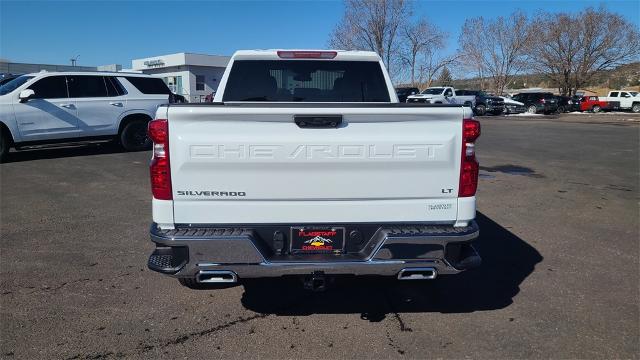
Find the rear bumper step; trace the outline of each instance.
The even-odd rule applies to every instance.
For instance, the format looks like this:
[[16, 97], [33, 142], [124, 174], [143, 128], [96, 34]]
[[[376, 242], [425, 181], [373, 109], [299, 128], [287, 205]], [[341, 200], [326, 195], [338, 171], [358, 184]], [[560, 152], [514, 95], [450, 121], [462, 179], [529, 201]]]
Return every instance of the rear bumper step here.
[[319, 272], [329, 275], [371, 275], [396, 276], [401, 280], [432, 279], [439, 275], [454, 274], [479, 266], [482, 260], [471, 243], [480, 234], [476, 222], [471, 222], [468, 227], [456, 228], [450, 225], [381, 225], [369, 232], [371, 236], [356, 240], [363, 244], [341, 255], [292, 255], [280, 249], [286, 248], [287, 238], [281, 239], [286, 245], [264, 239], [270, 231], [278, 232], [282, 225], [267, 226], [263, 225], [240, 227], [181, 227], [171, 230], [161, 230], [154, 223], [151, 228], [151, 239], [157, 245], [149, 260], [149, 269], [177, 277], [194, 278], [201, 282], [235, 282], [243, 278], [277, 277], [289, 275], [306, 275]]

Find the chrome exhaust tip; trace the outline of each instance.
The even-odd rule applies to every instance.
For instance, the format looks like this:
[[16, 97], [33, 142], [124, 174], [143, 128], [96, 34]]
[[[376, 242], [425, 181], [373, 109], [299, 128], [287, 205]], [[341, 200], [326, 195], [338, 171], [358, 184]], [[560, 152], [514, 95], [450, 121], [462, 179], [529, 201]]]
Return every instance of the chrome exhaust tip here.
[[233, 271], [215, 270], [203, 270], [198, 272], [196, 276], [196, 281], [199, 283], [237, 283], [237, 275]]
[[432, 267], [427, 267], [421, 268], [415, 267], [417, 268], [407, 268], [403, 269], [399, 272], [397, 276], [398, 280], [429, 280], [437, 278], [437, 270]]

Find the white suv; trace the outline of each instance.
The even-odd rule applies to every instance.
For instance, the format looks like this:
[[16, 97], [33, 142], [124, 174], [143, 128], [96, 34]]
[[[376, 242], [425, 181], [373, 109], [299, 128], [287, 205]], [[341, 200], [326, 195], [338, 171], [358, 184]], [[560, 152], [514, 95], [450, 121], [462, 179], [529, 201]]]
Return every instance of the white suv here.
[[101, 72], [41, 72], [20, 76], [0, 87], [0, 161], [6, 157], [10, 147], [18, 149], [33, 145], [47, 143], [75, 142], [88, 140], [115, 139], [119, 141], [125, 150], [132, 151], [147, 149], [152, 145], [146, 134], [147, 123], [152, 119], [158, 106], [169, 102], [171, 92], [161, 79], [141, 74]]

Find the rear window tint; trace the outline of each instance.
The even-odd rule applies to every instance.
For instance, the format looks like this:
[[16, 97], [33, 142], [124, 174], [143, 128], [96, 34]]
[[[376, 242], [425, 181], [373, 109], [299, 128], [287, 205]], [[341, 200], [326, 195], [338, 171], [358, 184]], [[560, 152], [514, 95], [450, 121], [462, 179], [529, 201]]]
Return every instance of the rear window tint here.
[[126, 79], [140, 91], [144, 94], [170, 94], [171, 92], [167, 86], [162, 79], [158, 78], [136, 77], [126, 77]]
[[227, 83], [222, 101], [264, 101], [287, 102], [390, 102], [389, 94], [379, 62], [345, 61], [293, 60], [278, 60], [274, 61], [258, 60], [239, 60], [234, 62]]

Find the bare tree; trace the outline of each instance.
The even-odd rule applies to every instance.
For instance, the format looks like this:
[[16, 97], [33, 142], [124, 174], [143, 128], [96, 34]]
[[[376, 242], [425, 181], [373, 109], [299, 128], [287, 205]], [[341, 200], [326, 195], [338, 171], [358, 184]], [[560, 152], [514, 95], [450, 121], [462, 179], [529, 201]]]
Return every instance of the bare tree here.
[[481, 17], [470, 19], [466, 21], [459, 39], [459, 45], [464, 54], [467, 66], [476, 68], [480, 77], [487, 76], [491, 78], [493, 90], [498, 94], [502, 93], [511, 76], [525, 68], [527, 52], [531, 35], [527, 18], [522, 12], [516, 11], [508, 17], [500, 17], [490, 20], [486, 20]]
[[462, 68], [470, 72], [474, 72], [480, 80], [480, 88], [484, 90], [486, 88], [485, 81], [486, 66], [484, 60], [484, 50], [483, 46], [484, 42], [483, 32], [485, 27], [485, 23], [483, 17], [477, 17], [475, 18], [467, 19], [464, 24], [460, 35], [458, 41], [460, 49], [460, 53], [465, 55], [460, 57], [460, 63]]
[[407, 23], [402, 26], [400, 34], [400, 61], [401, 65], [408, 69], [412, 86], [418, 86], [416, 72], [421, 64], [424, 53], [433, 49], [438, 50], [444, 48], [444, 40], [447, 34], [439, 30], [425, 19], [422, 19], [416, 22]]
[[411, 4], [405, 0], [345, 0], [345, 13], [341, 21], [333, 31], [330, 42], [331, 47], [349, 50], [369, 50], [377, 52], [382, 58], [390, 72], [394, 57], [398, 49], [398, 31], [411, 15]]
[[423, 51], [421, 63], [419, 63], [418, 72], [419, 76], [418, 81], [426, 87], [430, 87], [437, 73], [447, 66], [455, 66], [460, 56], [459, 54], [445, 55], [441, 51], [443, 47], [438, 48], [432, 47], [428, 47]]
[[598, 9], [589, 8], [577, 14], [555, 14], [543, 13], [538, 16], [534, 22], [535, 40], [531, 49], [533, 69], [543, 74], [556, 85], [562, 94], [574, 94], [577, 89], [584, 85], [590, 80], [594, 73], [600, 70], [610, 69], [621, 64], [637, 60], [640, 55], [640, 33], [636, 27], [621, 16], [608, 11], [603, 6]]

